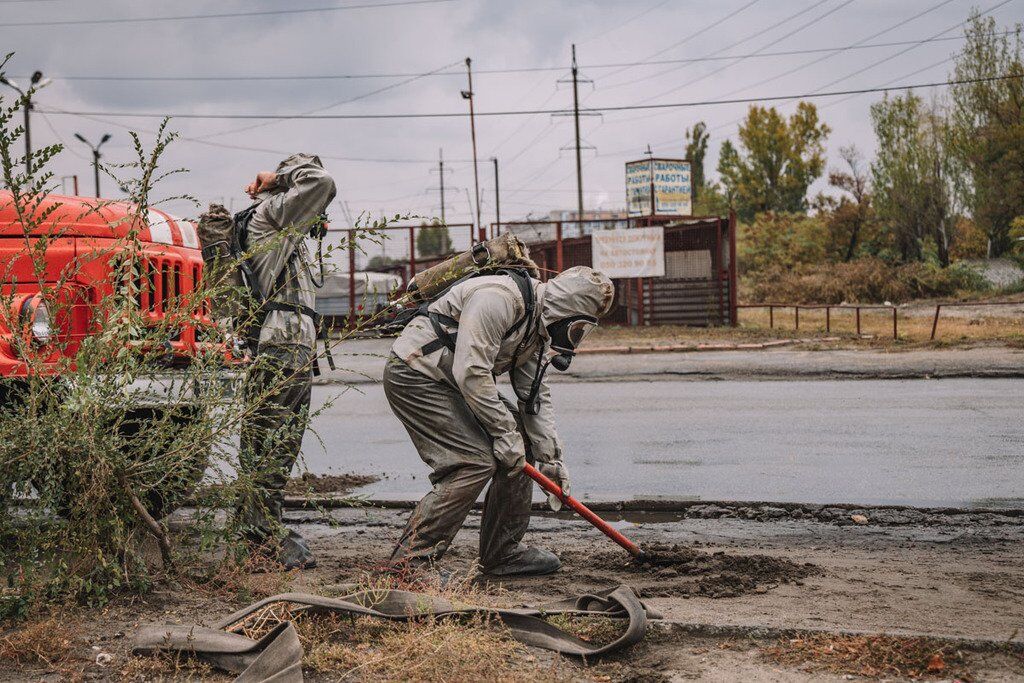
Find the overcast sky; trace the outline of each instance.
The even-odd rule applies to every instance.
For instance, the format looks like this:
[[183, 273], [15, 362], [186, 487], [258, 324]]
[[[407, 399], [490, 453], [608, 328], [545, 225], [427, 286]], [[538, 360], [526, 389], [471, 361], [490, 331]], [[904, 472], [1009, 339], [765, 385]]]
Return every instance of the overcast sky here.
[[[594, 81], [581, 86], [581, 100], [594, 107], [783, 95], [945, 80], [960, 40], [765, 57], [770, 52], [823, 49], [962, 36], [960, 25], [975, 6], [1006, 26], [1024, 18], [1024, 0], [577, 0], [465, 0], [349, 10], [135, 23], [11, 26], [24, 23], [169, 16], [385, 3], [396, 0], [248, 0], [157, 2], [153, 0], [0, 0], [0, 46], [15, 53], [8, 75], [23, 78], [38, 68], [54, 80], [35, 99], [38, 109], [102, 112], [293, 114], [315, 110], [338, 114], [466, 111], [464, 58], [472, 57], [477, 112], [572, 106], [572, 86], [556, 82], [569, 77], [570, 45], [576, 43], [581, 75]], [[339, 120], [210, 120], [178, 118], [170, 125], [182, 135], [165, 157], [166, 167], [188, 166], [190, 174], [167, 181], [157, 194], [191, 193], [204, 202], [246, 203], [241, 189], [260, 169], [272, 169], [285, 153], [304, 151], [320, 154], [352, 212], [440, 214], [436, 157], [441, 147], [448, 162], [446, 209], [449, 222], [469, 220], [473, 182], [469, 126], [467, 118]], [[499, 158], [503, 219], [576, 208], [572, 118], [540, 114], [476, 118], [483, 219], [494, 217], [492, 156]], [[624, 162], [641, 156], [648, 143], [659, 156], [682, 157], [684, 129], [703, 119], [712, 131], [709, 167], [713, 172], [722, 140], [734, 135], [748, 104], [731, 104], [644, 111], [621, 111], [581, 119], [584, 141], [597, 149], [583, 151], [586, 208], [617, 209], [624, 207]], [[77, 131], [94, 141], [111, 132], [104, 160], [123, 163], [132, 156], [127, 128], [152, 131], [158, 119], [35, 114], [33, 121], [34, 144], [67, 143], [54, 168], [61, 175], [78, 174], [83, 195], [93, 191], [88, 149], [73, 137]], [[827, 148], [834, 165], [840, 146], [855, 144], [870, 156], [874, 148], [867, 107], [881, 95], [815, 99], [823, 119], [832, 129]], [[274, 76], [281, 80], [78, 80], [94, 77], [159, 77]], [[290, 76], [426, 73], [439, 70], [452, 74], [408, 77], [295, 80]], [[612, 68], [607, 64], [710, 57], [718, 60]], [[555, 70], [495, 74], [486, 70], [555, 67]], [[344, 222], [338, 205], [330, 209], [335, 224]], [[219, 148], [201, 141], [268, 151]], [[794, 102], [775, 104], [789, 114]], [[338, 104], [388, 86], [386, 91]], [[104, 195], [118, 196], [108, 180]]]

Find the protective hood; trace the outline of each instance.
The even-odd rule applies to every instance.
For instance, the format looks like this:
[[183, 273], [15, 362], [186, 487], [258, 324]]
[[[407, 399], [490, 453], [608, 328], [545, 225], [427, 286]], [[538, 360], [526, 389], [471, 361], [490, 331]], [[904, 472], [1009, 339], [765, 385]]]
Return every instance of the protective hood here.
[[587, 315], [596, 318], [602, 317], [610, 311], [614, 298], [614, 287], [612, 282], [606, 275], [587, 266], [577, 266], [564, 271], [542, 285], [543, 289], [539, 297], [541, 301], [541, 327], [545, 328], [561, 320], [581, 315]]

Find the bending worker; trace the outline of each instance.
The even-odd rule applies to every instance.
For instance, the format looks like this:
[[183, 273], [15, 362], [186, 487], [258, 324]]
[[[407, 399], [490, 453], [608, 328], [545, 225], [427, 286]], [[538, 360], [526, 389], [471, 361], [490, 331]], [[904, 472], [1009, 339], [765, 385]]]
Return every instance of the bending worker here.
[[255, 345], [255, 364], [246, 380], [245, 393], [255, 404], [255, 410], [242, 426], [240, 456], [241, 470], [251, 478], [254, 492], [241, 504], [241, 520], [246, 538], [264, 554], [289, 569], [315, 567], [314, 557], [303, 539], [294, 531], [285, 532], [281, 524], [283, 490], [299, 452], [308, 417], [311, 395], [311, 372], [316, 363], [315, 349], [317, 333], [312, 259], [304, 241], [311, 230], [323, 229], [324, 213], [336, 194], [335, 183], [315, 155], [295, 154], [282, 161], [274, 172], [260, 172], [245, 191], [258, 202], [235, 217], [236, 224], [247, 225], [249, 264], [263, 303], [250, 330], [250, 346]]
[[[552, 552], [521, 543], [529, 524], [532, 482], [521, 470], [528, 460], [567, 490], [569, 484], [544, 373], [549, 363], [564, 371], [580, 342], [612, 305], [614, 290], [610, 278], [588, 267], [574, 267], [543, 284], [515, 270], [463, 279], [429, 306], [429, 314], [413, 318], [396, 341], [384, 371], [384, 389], [391, 408], [406, 428], [421, 458], [431, 469], [432, 490], [418, 503], [391, 557], [393, 566], [429, 564], [442, 558], [482, 490], [488, 484], [480, 534], [480, 565], [483, 572], [495, 575], [537, 575], [557, 571], [561, 562]], [[499, 394], [494, 377], [507, 372], [518, 400], [517, 405]]]

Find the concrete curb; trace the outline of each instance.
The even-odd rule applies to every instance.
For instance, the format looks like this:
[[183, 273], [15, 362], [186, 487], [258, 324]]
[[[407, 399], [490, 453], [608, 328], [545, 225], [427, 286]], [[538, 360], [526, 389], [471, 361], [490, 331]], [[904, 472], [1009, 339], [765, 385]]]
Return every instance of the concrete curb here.
[[[817, 504], [750, 501], [630, 500], [626, 501], [583, 501], [593, 511], [609, 516], [636, 514], [649, 514], [663, 517], [650, 522], [690, 519], [734, 519], [750, 521], [769, 522], [790, 519], [849, 526], [857, 524], [850, 517], [855, 514], [866, 515], [869, 520], [866, 526], [944, 526], [970, 524], [982, 521], [988, 526], [1024, 526], [1024, 508], [980, 508], [920, 507], [895, 505]], [[350, 495], [322, 495], [310, 497], [287, 496], [283, 507], [294, 510], [365, 508], [412, 510], [419, 501], [413, 500], [366, 499]], [[554, 514], [543, 501], [532, 503], [532, 512], [537, 515], [572, 518], [574, 514], [564, 511]], [[474, 509], [482, 509], [482, 503], [477, 502]]]
[[651, 353], [668, 353], [707, 352], [741, 350], [759, 350], [800, 344], [841, 341], [839, 337], [824, 337], [818, 338], [783, 339], [765, 342], [708, 344], [689, 345], [629, 345], [585, 347], [578, 350], [577, 354], [628, 354]]
[[868, 630], [833, 628], [809, 628], [779, 627], [760, 625], [714, 624], [673, 620], [653, 620], [649, 622], [650, 631], [669, 635], [684, 635], [719, 638], [748, 638], [758, 640], [772, 640], [787, 639], [811, 635], [842, 636], [884, 636], [902, 638], [927, 638], [982, 651], [1011, 650], [1024, 653], [1024, 639], [1018, 639], [1014, 636], [1010, 639], [981, 638], [939, 633], [929, 633], [899, 630], [873, 631]]

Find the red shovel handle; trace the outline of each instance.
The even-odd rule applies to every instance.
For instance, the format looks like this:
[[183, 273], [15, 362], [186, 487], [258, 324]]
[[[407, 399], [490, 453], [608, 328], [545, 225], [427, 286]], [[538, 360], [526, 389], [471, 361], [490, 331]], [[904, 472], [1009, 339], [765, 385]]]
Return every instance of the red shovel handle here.
[[547, 492], [555, 496], [636, 558], [642, 560], [643, 552], [639, 547], [613, 528], [600, 517], [576, 499], [569, 495], [563, 493], [560, 487], [553, 481], [540, 472], [533, 466], [527, 463], [523, 471]]

